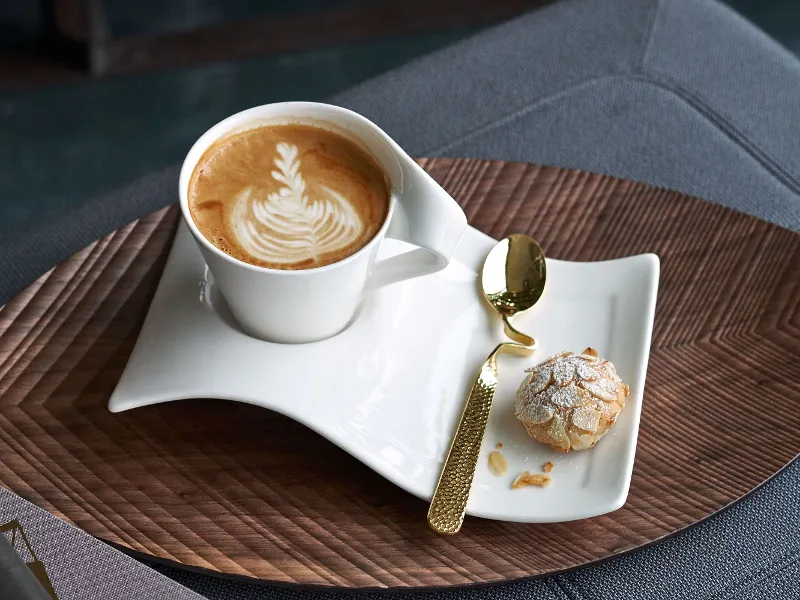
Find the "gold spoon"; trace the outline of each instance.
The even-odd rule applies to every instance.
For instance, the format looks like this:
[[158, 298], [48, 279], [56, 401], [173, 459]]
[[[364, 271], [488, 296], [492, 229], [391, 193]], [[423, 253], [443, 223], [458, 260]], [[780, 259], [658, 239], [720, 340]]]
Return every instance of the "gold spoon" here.
[[440, 534], [456, 534], [461, 527], [485, 431], [497, 384], [497, 356], [502, 353], [529, 355], [538, 345], [535, 339], [518, 331], [511, 325], [510, 320], [514, 315], [532, 308], [539, 300], [544, 290], [546, 277], [545, 256], [539, 244], [527, 235], [512, 234], [495, 245], [486, 258], [482, 269], [481, 285], [484, 296], [502, 319], [506, 335], [518, 343], [502, 343], [497, 346], [484, 363], [473, 385], [443, 467], [428, 513], [428, 524]]

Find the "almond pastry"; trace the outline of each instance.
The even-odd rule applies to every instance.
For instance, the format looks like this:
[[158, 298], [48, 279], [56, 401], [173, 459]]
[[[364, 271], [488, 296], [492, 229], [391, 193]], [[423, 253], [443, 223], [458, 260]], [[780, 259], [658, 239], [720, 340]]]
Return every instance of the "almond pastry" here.
[[609, 361], [600, 359], [592, 348], [587, 348], [583, 353], [576, 355], [571, 352], [565, 351], [528, 370], [528, 374], [517, 391], [515, 414], [523, 423], [529, 435], [534, 439], [561, 451], [579, 450], [591, 448], [607, 433], [624, 407], [630, 389], [620, 379], [613, 364]]

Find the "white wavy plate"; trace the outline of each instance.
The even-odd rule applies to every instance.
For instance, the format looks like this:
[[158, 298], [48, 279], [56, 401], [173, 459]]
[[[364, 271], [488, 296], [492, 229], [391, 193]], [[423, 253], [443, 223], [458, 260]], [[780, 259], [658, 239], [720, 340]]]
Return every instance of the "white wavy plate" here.
[[[315, 430], [408, 492], [426, 499], [431, 496], [457, 420], [478, 368], [502, 337], [502, 326], [483, 302], [477, 286], [477, 273], [494, 240], [469, 227], [457, 249], [455, 262], [440, 273], [392, 285], [368, 295], [354, 323], [344, 333], [323, 342], [301, 345], [279, 345], [256, 340], [240, 332], [231, 320], [190, 235], [182, 223], [132, 356], [108, 404], [113, 412], [184, 398], [218, 398], [252, 403], [285, 414]], [[659, 276], [659, 258], [651, 254], [604, 262], [574, 263], [548, 259], [546, 292], [537, 307], [514, 320], [516, 327], [539, 338], [540, 349], [533, 358], [500, 357], [498, 388], [468, 508], [468, 515], [524, 522], [555, 522], [586, 518], [621, 508], [627, 496], [633, 465]], [[590, 345], [612, 361], [631, 391], [627, 406], [613, 430], [591, 451], [561, 454], [530, 440], [512, 414], [514, 393], [525, 368], [564, 349], [579, 351]], [[551, 487], [510, 490], [512, 479], [524, 470], [539, 471], [546, 460], [555, 463]], [[510, 467], [508, 475], [498, 478], [488, 471], [486, 456], [500, 441]], [[404, 243], [386, 239], [380, 253], [388, 256], [407, 249]]]

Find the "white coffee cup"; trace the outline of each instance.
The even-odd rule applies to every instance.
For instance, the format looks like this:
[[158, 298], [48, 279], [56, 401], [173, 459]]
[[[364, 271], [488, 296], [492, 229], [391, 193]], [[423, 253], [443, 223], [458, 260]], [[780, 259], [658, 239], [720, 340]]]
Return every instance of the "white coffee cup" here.
[[[299, 343], [316, 341], [331, 337], [346, 328], [356, 313], [368, 283], [372, 287], [427, 274], [446, 267], [466, 227], [466, 217], [457, 203], [382, 130], [363, 116], [337, 106], [307, 102], [286, 102], [255, 107], [230, 116], [210, 129], [193, 145], [183, 164], [179, 180], [180, 206], [185, 220], [234, 318], [248, 334], [269, 341], [283, 343]], [[225, 254], [205, 238], [194, 223], [188, 204], [188, 186], [196, 165], [209, 146], [225, 136], [258, 126], [287, 123], [306, 123], [341, 133], [357, 141], [374, 156], [386, 171], [392, 187], [389, 211], [384, 224], [372, 240], [355, 253], [333, 264], [305, 270], [278, 270], [251, 265]], [[419, 248], [375, 263], [379, 245], [386, 236], [407, 241]]]

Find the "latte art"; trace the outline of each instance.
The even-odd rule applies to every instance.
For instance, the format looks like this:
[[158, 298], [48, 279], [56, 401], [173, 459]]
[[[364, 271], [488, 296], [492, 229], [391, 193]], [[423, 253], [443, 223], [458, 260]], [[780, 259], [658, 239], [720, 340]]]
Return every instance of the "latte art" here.
[[267, 193], [262, 189], [251, 186], [243, 190], [236, 201], [236, 206], [232, 215], [232, 225], [241, 246], [252, 256], [266, 262], [277, 264], [294, 264], [310, 259], [316, 262], [319, 257], [346, 248], [359, 238], [364, 229], [361, 219], [355, 209], [342, 195], [323, 185], [319, 188], [325, 193], [320, 197], [309, 200], [296, 145], [280, 142], [276, 148], [278, 155], [274, 162], [277, 169], [271, 172], [272, 178], [283, 186], [276, 192]]
[[189, 208], [195, 224], [203, 236], [220, 250], [235, 258], [254, 265], [277, 269], [307, 269], [327, 265], [341, 260], [363, 248], [379, 231], [388, 214], [390, 197], [386, 174], [374, 159], [358, 144], [344, 136], [324, 128], [303, 124], [256, 127], [221, 139], [209, 148], [196, 165], [189, 186]]

